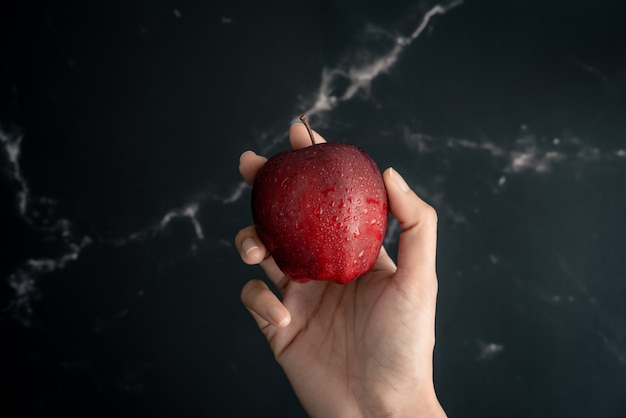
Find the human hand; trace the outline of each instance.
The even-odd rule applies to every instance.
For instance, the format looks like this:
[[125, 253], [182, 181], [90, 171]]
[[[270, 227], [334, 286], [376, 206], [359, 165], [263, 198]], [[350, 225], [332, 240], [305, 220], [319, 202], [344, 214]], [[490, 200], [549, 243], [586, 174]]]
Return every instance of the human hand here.
[[[438, 285], [435, 266], [437, 219], [436, 211], [418, 197], [395, 170], [389, 168], [383, 174], [391, 213], [398, 221], [402, 230], [399, 240], [397, 268], [383, 247], [373, 269], [345, 286], [328, 281], [295, 282], [282, 273], [259, 238], [253, 225], [242, 229], [234, 239], [244, 263], [259, 264], [280, 295], [280, 300], [262, 280], [251, 280], [242, 288], [241, 299], [265, 336], [278, 362], [282, 367], [302, 405], [309, 415], [316, 417], [446, 417], [434, 391], [432, 360], [435, 340], [435, 310]], [[241, 155], [239, 169], [246, 182], [252, 187], [257, 172], [267, 159], [249, 150]], [[312, 143], [303, 124], [294, 124], [289, 132], [293, 149], [308, 146]], [[323, 138], [316, 133], [316, 142], [324, 142]]]

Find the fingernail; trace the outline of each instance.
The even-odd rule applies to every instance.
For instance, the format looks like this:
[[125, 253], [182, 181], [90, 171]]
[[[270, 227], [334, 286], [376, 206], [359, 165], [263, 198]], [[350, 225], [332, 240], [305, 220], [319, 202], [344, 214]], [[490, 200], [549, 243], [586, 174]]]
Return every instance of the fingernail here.
[[405, 192], [409, 191], [409, 187], [405, 180], [403, 178], [395, 169], [391, 168], [391, 173], [398, 187], [404, 192]]
[[260, 248], [256, 241], [252, 238], [251, 239], [250, 237], [245, 239], [242, 243], [242, 249], [245, 255], [247, 256], [251, 252], [255, 250], [260, 250]]
[[284, 314], [284, 310], [280, 307], [275, 305], [270, 307], [268, 311], [268, 315], [275, 325], [282, 327], [286, 326], [289, 322], [289, 316]]

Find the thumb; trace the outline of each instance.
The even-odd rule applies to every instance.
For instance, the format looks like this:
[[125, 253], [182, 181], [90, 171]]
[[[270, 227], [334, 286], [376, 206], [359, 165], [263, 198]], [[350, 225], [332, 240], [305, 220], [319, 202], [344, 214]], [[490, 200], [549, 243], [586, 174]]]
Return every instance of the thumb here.
[[389, 168], [383, 173], [383, 177], [387, 191], [390, 211], [399, 222], [401, 229], [398, 251], [398, 272], [403, 271], [407, 277], [424, 277], [425, 273], [428, 277], [432, 277], [436, 280], [436, 252], [437, 230], [437, 215], [435, 209], [425, 202], [413, 192], [403, 178], [393, 168]]

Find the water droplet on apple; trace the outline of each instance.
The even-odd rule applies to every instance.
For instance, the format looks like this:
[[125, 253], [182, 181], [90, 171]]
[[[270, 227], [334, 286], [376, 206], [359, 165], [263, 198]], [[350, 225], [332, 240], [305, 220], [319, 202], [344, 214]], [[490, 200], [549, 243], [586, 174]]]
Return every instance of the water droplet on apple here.
[[314, 213], [315, 215], [319, 217], [323, 213], [323, 209], [320, 204], [315, 208]]
[[334, 187], [330, 187], [326, 189], [321, 192], [325, 197], [327, 197], [329, 193], [336, 191]]
[[349, 228], [350, 230], [349, 226], [345, 226], [343, 229], [344, 234], [345, 233], [349, 232]]

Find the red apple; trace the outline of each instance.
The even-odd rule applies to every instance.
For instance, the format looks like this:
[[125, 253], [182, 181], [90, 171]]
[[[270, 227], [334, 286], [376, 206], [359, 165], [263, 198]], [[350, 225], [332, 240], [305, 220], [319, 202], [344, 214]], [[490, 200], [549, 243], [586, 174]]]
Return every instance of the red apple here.
[[361, 148], [345, 143], [315, 143], [306, 119], [301, 117], [311, 136], [314, 145], [304, 148], [282, 152], [270, 158], [256, 174], [252, 192], [252, 214], [257, 231], [280, 269], [295, 281], [328, 280], [343, 284], [348, 283], [371, 269], [378, 256], [387, 225], [388, 207], [386, 191], [380, 171], [376, 164]]

